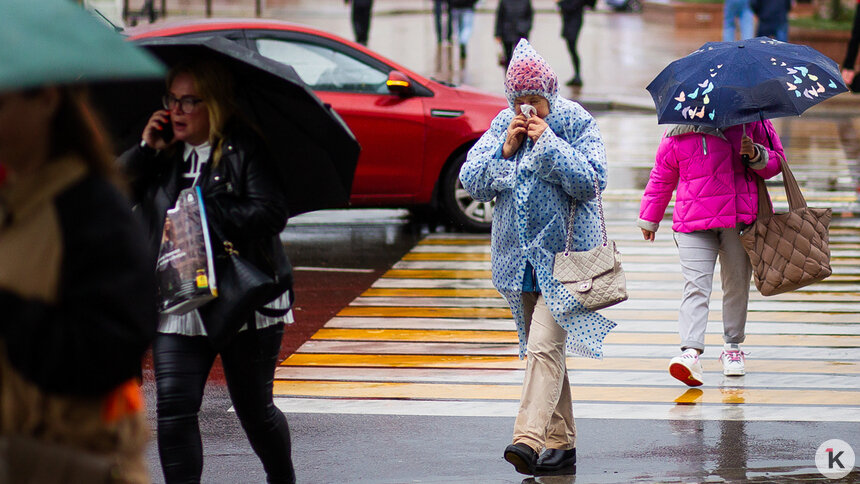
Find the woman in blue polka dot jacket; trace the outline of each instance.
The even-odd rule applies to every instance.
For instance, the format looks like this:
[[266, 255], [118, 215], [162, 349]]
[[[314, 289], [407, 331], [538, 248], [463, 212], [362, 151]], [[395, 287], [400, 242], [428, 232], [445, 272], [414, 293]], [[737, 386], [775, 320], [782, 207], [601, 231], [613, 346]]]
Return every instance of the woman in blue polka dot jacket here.
[[491, 257], [493, 283], [510, 305], [519, 335], [519, 357], [528, 356], [520, 406], [514, 429], [513, 443], [506, 448], [505, 457], [520, 473], [529, 474], [557, 471], [575, 472], [575, 429], [570, 388], [565, 361], [567, 353], [601, 359], [603, 338], [616, 324], [583, 307], [552, 274], [554, 254], [564, 250], [570, 210], [574, 210], [572, 250], [581, 251], [591, 249], [602, 241], [595, 185], [606, 186], [606, 165], [604, 145], [595, 120], [579, 104], [558, 96], [558, 78], [545, 61], [524, 38], [517, 45], [506, 75], [505, 89], [510, 108], [499, 112], [488, 130], [470, 151], [460, 174], [461, 182], [474, 199], [484, 201], [496, 199], [493, 219]]

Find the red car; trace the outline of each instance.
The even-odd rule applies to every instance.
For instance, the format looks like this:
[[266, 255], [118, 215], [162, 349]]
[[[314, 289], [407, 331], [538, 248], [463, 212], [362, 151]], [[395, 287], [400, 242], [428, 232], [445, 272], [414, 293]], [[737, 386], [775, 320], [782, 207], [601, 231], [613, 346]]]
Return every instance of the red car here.
[[455, 224], [468, 230], [489, 231], [492, 215], [492, 204], [473, 201], [459, 184], [458, 173], [468, 150], [489, 126], [492, 120], [508, 104], [504, 98], [467, 87], [455, 87], [426, 78], [385, 58], [361, 45], [328, 33], [296, 24], [281, 21], [249, 19], [245, 20], [199, 20], [145, 27], [128, 31], [130, 40], [169, 36], [220, 36], [237, 42], [267, 57], [292, 66], [305, 83], [326, 103], [332, 106], [354, 133], [362, 148], [355, 173], [350, 204], [355, 207], [406, 207], [436, 211]]

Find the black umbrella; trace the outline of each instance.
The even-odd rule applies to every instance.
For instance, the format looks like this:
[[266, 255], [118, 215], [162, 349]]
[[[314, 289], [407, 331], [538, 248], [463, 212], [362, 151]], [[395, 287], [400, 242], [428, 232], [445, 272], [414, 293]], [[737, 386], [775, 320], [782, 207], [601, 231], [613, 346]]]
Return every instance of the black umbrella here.
[[720, 128], [765, 119], [797, 115], [814, 105], [847, 90], [836, 63], [811, 47], [781, 42], [765, 37], [760, 37], [736, 42], [708, 42], [694, 52], [669, 64], [647, 87], [654, 100], [659, 124], [685, 124], [708, 125]]
[[[343, 207], [348, 204], [354, 172], [360, 149], [355, 137], [336, 112], [325, 106], [290, 67], [267, 58], [232, 41], [217, 37], [194, 38], [160, 37], [136, 41], [137, 45], [144, 47], [169, 66], [191, 59], [211, 58], [224, 64], [235, 76], [238, 105], [244, 116], [259, 129], [271, 152], [282, 182], [291, 215], [327, 208]], [[152, 113], [161, 108], [161, 97], [166, 91], [164, 80], [148, 82], [140, 81], [106, 83], [93, 88], [93, 99], [121, 150], [139, 141], [142, 130]]]

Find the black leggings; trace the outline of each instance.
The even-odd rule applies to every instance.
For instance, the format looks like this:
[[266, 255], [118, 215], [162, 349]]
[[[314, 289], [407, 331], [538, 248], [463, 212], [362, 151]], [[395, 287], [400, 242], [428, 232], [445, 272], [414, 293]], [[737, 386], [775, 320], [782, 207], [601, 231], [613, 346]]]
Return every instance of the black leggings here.
[[[153, 353], [157, 391], [157, 440], [162, 469], [167, 483], [200, 483], [203, 464], [203, 455], [198, 416], [206, 381], [216, 354], [204, 336], [195, 337], [158, 333], [153, 344]], [[220, 352], [229, 393], [237, 415], [252, 447], [261, 460], [269, 483], [294, 483], [295, 479], [291, 458], [290, 434], [286, 419], [281, 411], [273, 404], [273, 378], [283, 332], [283, 323], [262, 329], [240, 332], [225, 350]]]
[[351, 17], [354, 33], [356, 38], [356, 42], [367, 46], [371, 19], [371, 13], [372, 5], [362, 6], [364, 5], [353, 5]]
[[578, 77], [580, 74], [580, 59], [577, 48], [578, 37], [582, 26], [582, 17], [577, 18], [572, 18], [566, 21], [569, 23], [565, 27], [564, 31], [567, 44], [573, 63], [574, 73], [574, 77]]

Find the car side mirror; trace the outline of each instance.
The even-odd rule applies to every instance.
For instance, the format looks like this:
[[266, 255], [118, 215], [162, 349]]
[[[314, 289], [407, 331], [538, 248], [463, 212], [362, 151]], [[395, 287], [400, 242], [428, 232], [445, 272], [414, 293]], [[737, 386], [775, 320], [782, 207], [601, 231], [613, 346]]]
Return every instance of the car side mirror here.
[[414, 88], [410, 79], [402, 72], [393, 69], [389, 74], [386, 85], [390, 93], [404, 97], [410, 96], [414, 94]]

